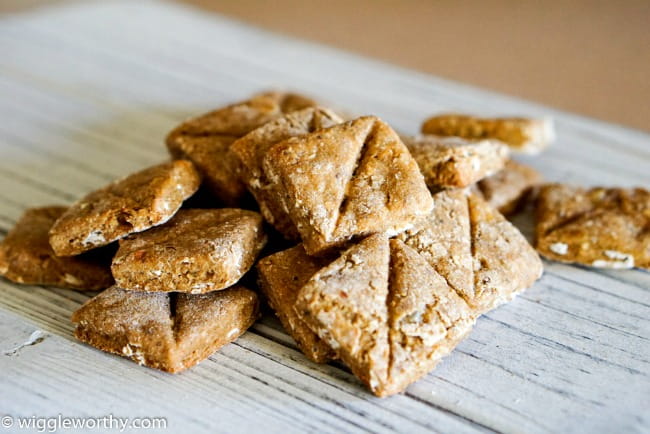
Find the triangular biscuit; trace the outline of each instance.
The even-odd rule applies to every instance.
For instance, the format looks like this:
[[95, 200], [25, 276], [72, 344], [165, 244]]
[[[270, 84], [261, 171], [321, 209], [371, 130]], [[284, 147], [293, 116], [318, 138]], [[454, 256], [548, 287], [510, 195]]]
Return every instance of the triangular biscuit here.
[[389, 278], [389, 239], [381, 233], [366, 238], [347, 250], [337, 259], [316, 273], [300, 290], [295, 306], [296, 312], [309, 326], [315, 332], [330, 345], [357, 376], [374, 391], [379, 390], [386, 381], [389, 359], [387, 302]]

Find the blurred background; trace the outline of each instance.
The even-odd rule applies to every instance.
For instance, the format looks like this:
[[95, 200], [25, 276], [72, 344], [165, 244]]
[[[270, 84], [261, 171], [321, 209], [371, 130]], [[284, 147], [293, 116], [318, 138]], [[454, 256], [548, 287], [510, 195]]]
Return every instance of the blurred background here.
[[[338, 0], [316, 1], [292, 0], [175, 0], [178, 2], [225, 15], [247, 23], [283, 34], [311, 40], [446, 78], [528, 99], [562, 109], [644, 130], [650, 132], [650, 0], [573, 0], [569, 1], [497, 0], [472, 1], [394, 0]], [[27, 11], [41, 6], [71, 3], [79, 0], [0, 0], [0, 14]]]

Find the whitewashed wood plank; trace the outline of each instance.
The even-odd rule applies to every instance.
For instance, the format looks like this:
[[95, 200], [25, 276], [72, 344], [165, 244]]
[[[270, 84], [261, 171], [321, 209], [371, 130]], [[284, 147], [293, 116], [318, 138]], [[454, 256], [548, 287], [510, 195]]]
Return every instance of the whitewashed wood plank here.
[[[260, 424], [272, 431], [422, 431], [459, 432], [493, 430], [509, 432], [585, 431], [640, 431], [648, 427], [648, 360], [649, 274], [644, 272], [595, 272], [576, 267], [547, 263], [548, 275], [523, 297], [481, 319], [471, 336], [426, 379], [411, 386], [405, 395], [381, 401], [369, 396], [341, 365], [317, 366], [306, 361], [273, 319], [265, 319], [238, 341], [187, 374], [171, 378], [73, 343], [68, 316], [89, 295], [62, 290], [17, 287], [1, 281], [0, 318], [9, 314], [13, 328], [0, 321], [1, 336], [14, 335], [16, 327], [29, 331], [36, 325], [57, 339], [57, 352], [50, 348], [51, 340], [25, 349], [39, 362], [0, 359], [11, 365], [12, 379], [0, 377], [0, 385], [19, 395], [7, 408], [20, 412], [16, 402], [32, 403], [40, 411], [52, 411], [70, 386], [82, 390], [83, 402], [67, 402], [63, 409], [81, 408], [88, 414], [98, 414], [88, 403], [100, 400], [133, 416], [133, 408], [158, 409], [199, 432], [211, 430], [251, 430]], [[117, 2], [47, 11], [29, 16], [0, 19], [0, 112], [0, 198], [0, 233], [5, 232], [26, 206], [71, 199], [117, 175], [124, 174], [166, 155], [161, 141], [165, 133], [180, 119], [268, 87], [284, 87], [307, 92], [359, 113], [377, 113], [403, 131], [414, 132], [424, 117], [442, 109], [489, 113], [555, 114], [560, 141], [541, 157], [528, 160], [552, 180], [628, 185], [647, 184], [649, 135], [442, 80], [252, 29], [231, 21], [156, 2]], [[36, 381], [19, 380], [30, 364], [41, 370]], [[44, 168], [55, 163], [62, 176], [49, 182]], [[45, 375], [53, 353], [59, 358], [53, 375]], [[110, 388], [95, 380], [110, 368]], [[132, 395], [123, 394], [138, 385], [142, 390]], [[169, 405], [164, 396], [183, 405]], [[152, 399], [143, 391], [157, 393]]]

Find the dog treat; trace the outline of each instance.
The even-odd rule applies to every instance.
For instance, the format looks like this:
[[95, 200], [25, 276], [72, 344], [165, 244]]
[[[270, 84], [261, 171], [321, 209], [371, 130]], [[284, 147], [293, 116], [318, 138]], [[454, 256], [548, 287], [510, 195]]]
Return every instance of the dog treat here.
[[112, 270], [117, 286], [130, 290], [143, 291], [174, 291], [198, 294], [226, 288], [232, 286], [250, 269], [267, 240], [262, 225], [262, 216], [256, 212], [238, 209], [182, 209], [169, 222], [145, 232], [132, 235], [120, 241], [120, 247], [113, 261]]
[[423, 134], [430, 134], [442, 136], [456, 136], [468, 139], [497, 139], [509, 145], [512, 149], [526, 153], [535, 154], [547, 147], [555, 138], [553, 123], [550, 119], [506, 118], [495, 118], [489, 119], [457, 114], [443, 114], [427, 119], [423, 124], [421, 130]]
[[485, 178], [478, 182], [473, 192], [483, 197], [491, 206], [497, 208], [503, 215], [510, 215], [517, 211], [529, 195], [534, 186], [541, 182], [541, 176], [534, 168], [512, 160], [508, 160], [502, 170], [491, 176]]
[[199, 188], [200, 176], [190, 161], [178, 160], [151, 167], [114, 182], [103, 188], [91, 193], [71, 206], [53, 225], [49, 234], [50, 243], [55, 253], [60, 256], [72, 256], [108, 244], [133, 233], [142, 231], [163, 223], [170, 219], [180, 207], [183, 201], [194, 193]]
[[88, 301], [72, 315], [72, 322], [76, 324], [75, 337], [101, 350], [127, 357], [139, 364], [173, 373], [182, 371], [198, 363], [226, 344], [233, 341], [246, 331], [259, 316], [258, 298], [255, 292], [240, 286], [207, 294], [193, 295], [181, 293], [153, 293], [129, 291], [113, 286]]
[[26, 284], [54, 286], [82, 290], [95, 290], [107, 288], [113, 284], [113, 278], [110, 271], [111, 256], [105, 251], [90, 252], [80, 256], [70, 257], [57, 257], [50, 246], [48, 233], [54, 222], [68, 209], [62, 206], [39, 207], [26, 210], [14, 227], [0, 244], [0, 274], [13, 282]]
[[336, 351], [357, 377], [363, 381], [376, 396], [386, 396], [403, 391], [410, 384], [431, 370], [439, 360], [453, 348], [472, 327], [474, 318], [468, 306], [430, 265], [414, 251], [399, 240], [389, 240], [386, 234], [374, 234], [351, 247], [329, 265], [320, 270], [300, 289], [295, 307], [296, 311], [310, 327]]
[[412, 228], [397, 236], [421, 255], [436, 271], [440, 273], [478, 315], [510, 300], [518, 293], [530, 286], [541, 276], [543, 269], [540, 258], [520, 232], [499, 213], [478, 196], [472, 195], [467, 196], [462, 190], [444, 190], [434, 195], [434, 208], [432, 213]]
[[435, 188], [466, 187], [480, 180], [497, 172], [503, 168], [509, 154], [509, 147], [497, 140], [486, 139], [474, 140], [469, 140], [458, 137], [442, 137], [427, 135], [415, 137], [401, 137], [417, 163], [429, 188]]
[[275, 92], [254, 95], [251, 99], [215, 110], [203, 115], [186, 121], [169, 133], [166, 140], [167, 148], [174, 159], [191, 159], [203, 176], [204, 183], [213, 194], [227, 205], [232, 206], [239, 205], [246, 191], [246, 187], [239, 179], [237, 173], [237, 160], [229, 150], [230, 146], [235, 140], [262, 125], [292, 111], [315, 105], [314, 101], [299, 95]]
[[414, 221], [430, 212], [432, 201], [421, 173], [406, 147], [392, 129], [376, 117], [368, 116], [302, 136], [290, 138], [271, 147], [264, 158], [263, 168], [267, 178], [284, 194], [279, 198], [300, 235], [308, 255], [319, 254], [332, 248], [344, 245], [355, 237], [382, 231], [397, 233], [412, 225]]
[[650, 235], [648, 231], [650, 224], [650, 192], [644, 189], [594, 188], [588, 189], [558, 184], [550, 184], [541, 188], [537, 203], [536, 242], [537, 250], [544, 256], [553, 260], [570, 263], [576, 263], [599, 268], [617, 268], [622, 269], [636, 267], [650, 269]]
[[294, 307], [300, 288], [319, 270], [328, 263], [322, 259], [311, 257], [306, 254], [301, 244], [292, 248], [271, 255], [259, 261], [257, 265], [258, 279], [259, 286], [287, 332], [294, 338], [302, 352], [311, 360], [318, 363], [323, 363], [336, 358], [336, 354], [329, 345], [319, 338], [296, 314]]
[[321, 108], [311, 107], [290, 113], [276, 120], [267, 123], [234, 142], [231, 147], [231, 151], [240, 160], [239, 169], [240, 177], [244, 182], [259, 204], [261, 212], [265, 219], [287, 238], [295, 240], [299, 239], [299, 234], [287, 214], [287, 210], [283, 209], [283, 202], [276, 200], [282, 196], [269, 181], [263, 172], [263, 159], [267, 152], [274, 144], [292, 137], [299, 136], [330, 127], [343, 121], [334, 112]]

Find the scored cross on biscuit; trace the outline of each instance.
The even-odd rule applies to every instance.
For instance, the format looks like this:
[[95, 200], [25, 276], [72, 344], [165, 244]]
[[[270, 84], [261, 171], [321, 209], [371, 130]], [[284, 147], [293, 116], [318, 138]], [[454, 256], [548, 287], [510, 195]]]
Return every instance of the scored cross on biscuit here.
[[355, 237], [382, 231], [397, 233], [411, 226], [418, 218], [427, 214], [432, 209], [433, 204], [422, 175], [406, 147], [395, 132], [377, 117], [367, 116], [312, 133], [290, 138], [275, 145], [266, 153], [263, 163], [263, 169], [267, 179], [274, 185], [274, 192], [300, 235], [307, 254], [319, 254], [345, 244]]
[[173, 373], [182, 371], [198, 363], [226, 344], [235, 340], [249, 328], [259, 316], [258, 298], [255, 292], [240, 286], [231, 287], [227, 290], [197, 295], [170, 293], [152, 293], [129, 291], [113, 286], [86, 302], [72, 316], [72, 322], [76, 324], [75, 337], [103, 351], [114, 353], [133, 360], [139, 364]]

